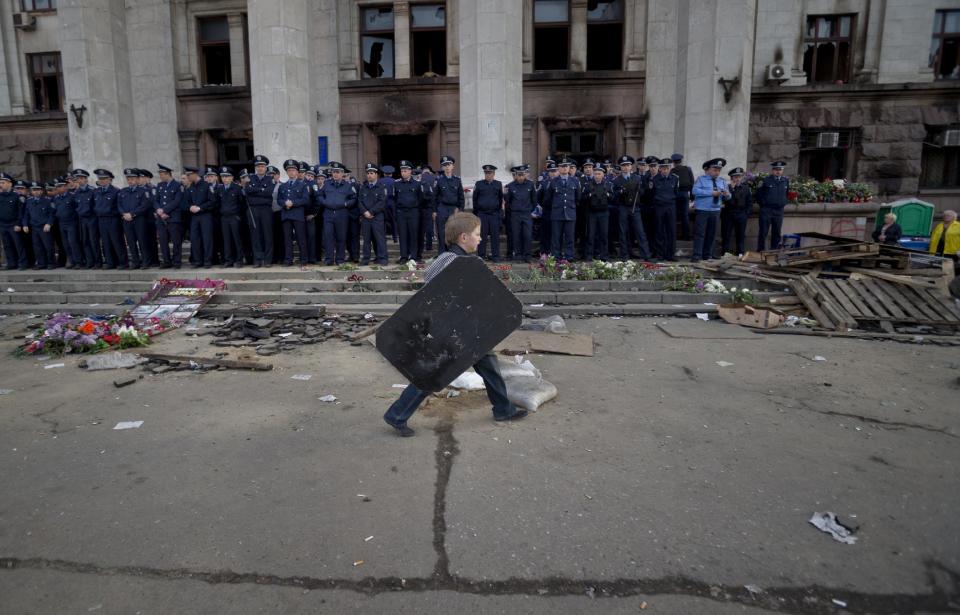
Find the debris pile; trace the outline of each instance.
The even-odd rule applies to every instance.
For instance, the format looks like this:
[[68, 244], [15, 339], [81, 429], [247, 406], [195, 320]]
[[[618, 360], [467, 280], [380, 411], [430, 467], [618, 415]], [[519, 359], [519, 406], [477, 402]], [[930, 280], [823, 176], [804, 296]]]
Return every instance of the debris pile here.
[[255, 347], [258, 355], [269, 356], [301, 346], [319, 343], [332, 339], [342, 339], [359, 345], [354, 335], [369, 329], [378, 322], [378, 318], [372, 314], [337, 314], [314, 318], [274, 316], [265, 316], [253, 318], [230, 318], [222, 323], [206, 323], [203, 329], [189, 330], [188, 334], [214, 337], [212, 345], [222, 347]]

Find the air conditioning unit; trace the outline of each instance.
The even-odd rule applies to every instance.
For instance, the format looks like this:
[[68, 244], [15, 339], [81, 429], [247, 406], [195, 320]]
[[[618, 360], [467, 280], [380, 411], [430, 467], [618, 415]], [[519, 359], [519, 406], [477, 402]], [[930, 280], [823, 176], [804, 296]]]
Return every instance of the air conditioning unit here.
[[789, 80], [789, 71], [788, 67], [782, 64], [773, 64], [766, 67], [766, 81], [769, 83], [782, 83]]
[[36, 26], [36, 16], [25, 13], [13, 13], [13, 23], [15, 28], [22, 30], [33, 30]]
[[954, 129], [952, 130], [947, 130], [942, 133], [942, 146], [949, 147], [960, 146], [960, 130]]
[[817, 148], [835, 148], [839, 146], [839, 139], [840, 135], [839, 132], [823, 132], [817, 134]]

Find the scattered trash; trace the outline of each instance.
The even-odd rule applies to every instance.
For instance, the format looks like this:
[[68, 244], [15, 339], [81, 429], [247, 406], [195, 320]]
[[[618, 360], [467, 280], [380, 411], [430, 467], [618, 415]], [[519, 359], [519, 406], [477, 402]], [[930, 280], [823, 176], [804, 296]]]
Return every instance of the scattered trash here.
[[366, 537], [364, 540], [364, 542], [368, 542], [372, 540], [375, 537], [373, 535]]
[[857, 541], [857, 537], [852, 535], [857, 531], [844, 525], [839, 522], [835, 513], [829, 511], [822, 513], [816, 511], [809, 520], [809, 522], [823, 532], [830, 534], [836, 541], [846, 544], [855, 544]]
[[403, 389], [404, 389], [409, 385], [403, 384], [392, 384], [392, 388]]
[[133, 305], [136, 303], [132, 298], [126, 297], [128, 298], [124, 298], [124, 300], [117, 304], [120, 305]]
[[828, 360], [824, 357], [819, 355], [815, 355], [812, 360], [816, 362], [822, 362]]
[[131, 353], [122, 353], [118, 351], [97, 355], [87, 358], [84, 365], [88, 371], [131, 368], [147, 361], [139, 355]]
[[142, 424], [145, 422], [141, 420], [142, 421], [126, 421], [118, 422], [112, 430], [117, 430], [136, 429], [142, 426]]
[[289, 337], [294, 334], [291, 332], [283, 332], [285, 333], [281, 333], [277, 334], [278, 337], [285, 338]]
[[291, 379], [302, 381], [307, 381], [311, 379], [313, 375], [307, 374], [296, 374], [292, 376], [291, 375]]
[[610, 318], [613, 320], [619, 320], [623, 318], [620, 316], [611, 316]]
[[6, 292], [11, 293], [15, 292], [15, 289], [11, 287], [8, 287], [6, 290]]
[[716, 364], [721, 367], [727, 367], [734, 366], [734, 363], [729, 362], [720, 360], [722, 361], [716, 361]]
[[552, 316], [540, 319], [525, 319], [520, 326], [520, 330], [545, 331], [552, 333], [564, 334], [569, 333], [564, 319], [559, 315], [552, 315]]
[[63, 363], [55, 363], [53, 364], [49, 364], [44, 366], [44, 369], [48, 369], [59, 368], [63, 367], [66, 365]]
[[751, 328], [766, 329], [776, 328], [786, 320], [787, 314], [771, 308], [758, 307], [740, 303], [718, 305], [718, 313], [723, 320], [732, 324], [737, 324]]
[[501, 358], [498, 363], [503, 378], [506, 386], [508, 399], [516, 405], [530, 411], [537, 411], [541, 405], [557, 397], [557, 387], [543, 378], [541, 372], [529, 361], [520, 356], [515, 356], [510, 360]]
[[337, 397], [333, 395], [324, 395], [326, 396], [319, 397], [318, 400], [322, 402], [326, 402], [328, 403], [337, 401]]
[[847, 607], [847, 602], [836, 599], [831, 599], [832, 603], [840, 607], [845, 608]]
[[126, 379], [120, 380], [114, 380], [113, 385], [117, 388], [122, 388], [130, 385], [138, 381], [142, 376], [140, 377], [134, 377]]
[[11, 389], [0, 389], [0, 395], [6, 395], [10, 394], [15, 391]]
[[375, 318], [373, 314], [371, 313], [365, 313], [363, 317], [366, 320], [372, 320]]
[[446, 397], [449, 398], [459, 397], [461, 393], [457, 390], [449, 390], [447, 393]]
[[743, 586], [751, 595], [763, 593], [763, 589], [756, 585], [750, 584]]
[[447, 386], [451, 388], [461, 389], [470, 391], [481, 390], [485, 389], [482, 377], [476, 373], [468, 370], [456, 378], [453, 382]]
[[709, 314], [707, 313], [696, 313], [696, 317], [701, 320], [704, 321], [709, 321]]
[[642, 601], [639, 606], [640, 610], [645, 610], [648, 608], [648, 604], [646, 601]]
[[544, 305], [543, 303], [539, 303], [537, 304], [530, 304], [529, 308], [530, 307], [534, 307], [537, 308], [544, 307]]
[[354, 562], [353, 561], [353, 566], [356, 567], [360, 566], [364, 564], [364, 560], [358, 560]]

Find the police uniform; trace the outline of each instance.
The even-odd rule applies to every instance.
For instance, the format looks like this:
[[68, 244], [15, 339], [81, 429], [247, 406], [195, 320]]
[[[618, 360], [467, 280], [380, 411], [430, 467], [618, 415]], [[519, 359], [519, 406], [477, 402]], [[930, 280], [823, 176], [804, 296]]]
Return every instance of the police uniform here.
[[[473, 194], [473, 210], [481, 222], [481, 241], [478, 248], [477, 255], [483, 259], [487, 258], [487, 247], [490, 246], [490, 259], [494, 262], [499, 262], [500, 258], [499, 244], [502, 221], [503, 199], [503, 187], [501, 181], [481, 179], [475, 183]], [[489, 164], [482, 167], [484, 173], [496, 171], [497, 167]]]
[[[99, 232], [105, 261], [105, 269], [127, 268], [127, 253], [123, 237], [123, 229], [117, 202], [119, 191], [115, 186], [109, 184], [105, 186], [98, 186], [94, 192], [94, 210], [97, 216]], [[98, 169], [94, 171], [99, 179], [106, 179], [113, 180], [114, 176], [110, 171], [103, 169]]]
[[147, 209], [146, 213], [143, 217], [143, 224], [145, 227], [144, 248], [142, 248], [142, 256], [145, 266], [150, 267], [156, 266], [159, 262], [158, 253], [156, 219], [153, 214], [155, 209], [154, 205], [156, 197], [156, 187], [152, 184], [153, 175], [148, 169], [138, 169], [140, 179], [146, 179], [139, 186], [145, 197], [147, 202]]
[[418, 243], [421, 237], [420, 224], [422, 203], [425, 198], [424, 185], [411, 177], [407, 179], [403, 179], [403, 169], [409, 169], [412, 173], [413, 164], [407, 160], [401, 160], [399, 164], [401, 171], [401, 178], [393, 182], [390, 191], [390, 197], [395, 204], [395, 209], [400, 253], [398, 264], [418, 257], [423, 252], [418, 250]]
[[[157, 225], [157, 231], [162, 262], [161, 268], [175, 267], [179, 269], [182, 264], [183, 228], [184, 191], [182, 185], [175, 179], [171, 178], [168, 182], [161, 182], [157, 185], [154, 203], [154, 215]], [[159, 171], [172, 174], [172, 169], [163, 165], [158, 165]]]
[[[654, 240], [654, 252], [655, 258], [670, 261], [675, 261], [676, 245], [676, 203], [678, 188], [678, 179], [676, 175], [659, 173], [651, 177], [650, 188], [652, 193], [651, 200], [655, 231]], [[668, 165], [670, 160], [664, 159]]]
[[[23, 213], [23, 201], [20, 195], [15, 192], [11, 190], [0, 193], [0, 239], [3, 245], [6, 269], [11, 270], [16, 269], [25, 270], [28, 264], [27, 255], [18, 230], [21, 226]], [[13, 178], [5, 173], [0, 173], [0, 179], [13, 183]]]
[[645, 190], [642, 200], [641, 213], [641, 218], [651, 251], [651, 257], [655, 251], [655, 245], [657, 232], [652, 203], [652, 179], [657, 174], [657, 170], [659, 166], [659, 159], [654, 156], [646, 156], [642, 160], [647, 169], [639, 174]]
[[[559, 176], [550, 181], [547, 188], [551, 205], [550, 219], [551, 227], [551, 252], [556, 258], [571, 261], [574, 257], [574, 237], [577, 205], [580, 200], [581, 193], [579, 179], [569, 176]], [[560, 165], [570, 167], [571, 161], [565, 158]]]
[[[618, 205], [619, 238], [620, 256], [621, 260], [632, 258], [649, 259], [650, 252], [642, 221], [642, 206], [646, 191], [646, 187], [640, 177], [634, 173], [622, 173], [612, 182], [616, 196]], [[618, 159], [620, 165], [633, 164], [634, 160], [631, 156], [625, 155]], [[632, 248], [634, 239], [639, 247], [639, 254], [634, 254]]]
[[[66, 268], [77, 268], [83, 265], [83, 252], [80, 239], [79, 218], [74, 200], [69, 192], [63, 192], [53, 197], [53, 204], [56, 220], [64, 250], [69, 259]], [[66, 178], [57, 178], [56, 185], [61, 187], [66, 185]]]
[[[781, 242], [781, 233], [784, 208], [787, 202], [787, 193], [789, 189], [789, 181], [787, 177], [770, 175], [764, 178], [757, 192], [757, 201], [760, 207], [759, 222], [758, 248], [761, 252], [765, 249], [766, 237], [770, 233], [770, 250], [779, 249]], [[787, 163], [781, 161], [776, 161], [770, 166], [774, 169], [784, 169]]]
[[[358, 188], [357, 205], [362, 240], [363, 244], [360, 265], [368, 265], [371, 257], [371, 243], [377, 265], [384, 265], [388, 264], [385, 222], [388, 187], [378, 180], [373, 182], [367, 181], [363, 182]], [[374, 163], [366, 163], [365, 172], [375, 172], [379, 174], [380, 168]]]
[[[244, 213], [244, 200], [242, 187], [235, 183], [217, 185], [221, 230], [223, 239], [224, 255], [223, 263], [225, 267], [243, 267], [243, 247], [240, 230], [242, 217]], [[232, 172], [228, 167], [221, 167], [219, 174], [220, 178], [233, 177]]]
[[[463, 211], [465, 207], [465, 199], [463, 187], [460, 177], [451, 173], [449, 177], [444, 171], [436, 179], [436, 229], [439, 248], [437, 252], [442, 253], [449, 248], [445, 242], [444, 232], [446, 221], [457, 211]], [[448, 166], [452, 167], [455, 162], [455, 158], [448, 156], [441, 156], [441, 168]]]
[[557, 172], [557, 165], [553, 160], [546, 162], [545, 173], [538, 185], [538, 204], [540, 213], [539, 218], [540, 222], [539, 226], [538, 241], [539, 245], [538, 249], [540, 254], [551, 254], [552, 248], [552, 193], [550, 190], [550, 184], [557, 176], [552, 174]]
[[[351, 183], [344, 179], [337, 181], [329, 178], [320, 191], [320, 199], [323, 209], [323, 240], [326, 265], [333, 265], [335, 260], [337, 266], [345, 261], [345, 251], [350, 210], [356, 207], [357, 191]], [[344, 170], [344, 166], [338, 162], [330, 162], [330, 169]]]
[[[309, 252], [306, 242], [306, 227], [305, 223], [306, 211], [310, 203], [310, 192], [305, 182], [299, 179], [289, 179], [279, 185], [277, 193], [277, 201], [281, 208], [280, 212], [284, 238], [284, 265], [291, 266], [294, 260], [293, 243], [295, 237], [299, 249], [301, 266], [306, 266]], [[288, 159], [283, 164], [284, 170], [295, 169], [299, 170], [299, 164], [296, 160]]]
[[[696, 262], [702, 259], [712, 259], [717, 227], [722, 203], [728, 196], [727, 185], [725, 180], [719, 176], [715, 177], [705, 174], [697, 178], [692, 190], [695, 201], [695, 223], [693, 249], [691, 261]], [[703, 169], [722, 169], [726, 164], [726, 160], [722, 158], [715, 158], [703, 163]]]
[[[214, 213], [218, 205], [215, 185], [206, 182], [205, 178], [210, 175], [217, 175], [216, 169], [207, 166], [203, 179], [199, 179], [186, 189], [186, 206], [190, 214], [190, 237], [191, 247], [190, 262], [193, 267], [212, 267], [214, 255], [214, 236], [213, 232], [214, 222]], [[186, 171], [196, 174], [198, 170], [193, 167], [185, 167]], [[198, 208], [197, 212], [190, 211], [194, 207]]]
[[420, 205], [420, 222], [417, 243], [416, 261], [422, 260], [424, 252], [433, 250], [433, 244], [436, 233], [436, 176], [429, 165], [423, 165], [419, 181], [423, 189], [423, 199]]
[[[266, 173], [266, 167], [269, 163], [269, 159], [261, 155], [256, 155], [253, 161], [257, 172], [248, 176], [248, 183], [243, 189], [248, 207], [254, 260], [254, 267], [270, 266], [273, 261], [273, 201], [275, 185], [275, 181], [272, 175]], [[265, 173], [259, 174], [262, 169]]]
[[612, 183], [604, 177], [598, 182], [592, 179], [584, 183], [582, 200], [588, 221], [584, 258], [589, 261], [598, 258], [604, 261], [608, 259], [608, 244], [609, 210], [610, 204], [615, 198], [615, 189]]
[[386, 190], [386, 203], [384, 215], [385, 228], [387, 233], [389, 233], [394, 243], [398, 243], [398, 230], [396, 212], [396, 203], [393, 197], [393, 192], [392, 187], [395, 181], [394, 174], [396, 170], [392, 165], [383, 165], [381, 176], [379, 182]]
[[36, 196], [31, 193], [38, 189], [43, 190], [44, 186], [35, 181], [30, 183], [31, 196], [26, 199], [24, 206], [21, 226], [31, 237], [35, 258], [34, 269], [56, 269], [53, 237], [51, 232], [55, 214], [51, 199], [43, 194]]
[[[578, 256], [582, 259], [587, 259], [587, 254], [586, 246], [588, 235], [588, 223], [589, 213], [585, 201], [581, 200], [578, 206], [577, 218], [575, 231]], [[581, 194], [589, 182], [593, 182], [593, 173], [596, 163], [593, 159], [588, 157], [583, 162], [581, 167], [582, 172], [578, 173], [577, 177], [581, 185]]]
[[680, 227], [680, 238], [683, 240], [690, 240], [690, 230], [689, 209], [694, 179], [693, 171], [686, 165], [679, 164], [683, 159], [683, 155], [676, 153], [670, 157], [670, 162], [674, 164], [670, 174], [678, 176], [678, 194], [676, 204], [676, 214]]
[[[741, 181], [737, 186], [727, 185], [731, 196], [724, 200], [720, 215], [721, 239], [721, 254], [726, 254], [729, 250], [731, 242], [731, 237], [735, 237], [736, 254], [743, 254], [745, 249], [745, 233], [748, 219], [753, 207], [752, 191], [749, 186]], [[729, 174], [730, 178], [742, 177], [745, 169], [738, 167], [731, 170]]]
[[[80, 236], [84, 257], [83, 263], [87, 269], [100, 268], [104, 262], [102, 253], [98, 218], [94, 208], [95, 192], [96, 188], [88, 184], [84, 184], [73, 191], [72, 196], [80, 220]], [[83, 169], [75, 169], [72, 173], [77, 182], [82, 178], [90, 178], [89, 172]]]
[[510, 218], [510, 235], [512, 239], [514, 260], [521, 262], [526, 262], [531, 258], [532, 248], [532, 214], [537, 204], [537, 191], [534, 183], [525, 177], [529, 170], [529, 164], [515, 166], [511, 170], [516, 179], [507, 185], [505, 197], [506, 205]]
[[[149, 201], [140, 186], [135, 184], [120, 189], [117, 196], [117, 209], [121, 216], [123, 230], [130, 256], [129, 268], [134, 269], [147, 266], [147, 231], [146, 224], [147, 214], [152, 213]], [[136, 178], [140, 177], [138, 169], [128, 168], [123, 170], [125, 178]]]

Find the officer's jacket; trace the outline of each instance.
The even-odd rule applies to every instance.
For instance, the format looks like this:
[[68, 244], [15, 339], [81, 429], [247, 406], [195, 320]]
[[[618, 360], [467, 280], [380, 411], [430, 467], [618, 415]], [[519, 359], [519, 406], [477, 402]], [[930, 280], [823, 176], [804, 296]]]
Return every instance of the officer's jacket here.
[[777, 209], [782, 210], [787, 202], [787, 193], [789, 189], [789, 179], [783, 176], [775, 176], [771, 175], [764, 178], [757, 192], [757, 201], [762, 209]]
[[325, 211], [334, 211], [344, 209], [349, 209], [355, 207], [357, 199], [357, 192], [355, 187], [350, 183], [344, 180], [338, 182], [333, 180], [327, 180], [320, 192], [320, 201]]
[[615, 195], [615, 188], [609, 181], [605, 180], [598, 182], [592, 180], [584, 185], [582, 200], [590, 212], [605, 213], [609, 210], [609, 205], [614, 201]]
[[551, 204], [551, 220], [558, 220], [571, 221], [576, 220], [576, 207], [581, 197], [580, 182], [574, 177], [564, 177], [560, 176], [549, 182], [547, 187]]
[[387, 187], [379, 182], [372, 184], [365, 182], [359, 186], [357, 200], [358, 208], [361, 215], [368, 211], [375, 216], [383, 213], [386, 207], [387, 195]]
[[56, 218], [62, 224], [74, 224], [79, 221], [79, 217], [77, 213], [76, 204], [71, 194], [67, 193], [63, 193], [56, 196], [52, 199]]
[[41, 227], [48, 224], [52, 225], [55, 222], [54, 209], [51, 199], [45, 196], [39, 197], [30, 197], [26, 199], [22, 217], [21, 226], [31, 227], [31, 230], [42, 230]]
[[238, 216], [243, 213], [244, 197], [242, 188], [238, 185], [234, 183], [229, 185], [223, 183], [217, 187], [221, 216]]
[[94, 191], [94, 212], [99, 217], [119, 217], [119, 214], [117, 202], [119, 191], [114, 185], [109, 185], [105, 187], [98, 186]]
[[465, 207], [465, 198], [461, 178], [455, 175], [448, 177], [443, 173], [436, 178], [436, 202], [437, 206], [441, 206], [456, 207], [462, 211]]
[[23, 201], [19, 194], [13, 191], [7, 192], [0, 192], [0, 225], [7, 226], [20, 226], [23, 215]]
[[669, 174], [665, 175], [658, 173], [651, 178], [652, 192], [652, 196], [651, 201], [654, 206], [662, 208], [668, 206], [675, 207], [678, 190], [678, 179], [676, 175]]
[[172, 180], [168, 182], [162, 182], [157, 186], [154, 207], [155, 210], [162, 209], [165, 214], [169, 216], [166, 222], [181, 223], [184, 198], [184, 194], [182, 186], [177, 182]]
[[149, 200], [147, 196], [141, 188], [137, 186], [132, 187], [128, 186], [119, 190], [117, 198], [117, 208], [120, 214], [131, 214], [135, 217], [147, 214], [151, 209]]
[[[277, 202], [281, 209], [281, 220], [301, 221], [305, 221], [306, 209], [310, 204], [310, 194], [309, 189], [305, 182], [301, 180], [295, 179], [280, 184], [277, 194]], [[292, 202], [292, 207], [288, 209], [286, 203], [288, 200]]]
[[91, 186], [87, 185], [73, 191], [71, 195], [76, 207], [78, 214], [81, 219], [88, 219], [95, 218], [96, 214], [94, 205], [95, 201], [95, 190]]
[[503, 187], [501, 182], [497, 180], [490, 181], [480, 180], [474, 185], [473, 200], [473, 208], [476, 213], [494, 213], [501, 211], [503, 196]]
[[255, 174], [248, 176], [249, 182], [243, 189], [248, 205], [252, 207], [261, 206], [265, 206], [272, 207], [275, 184], [273, 178], [269, 175], [259, 176]]
[[212, 213], [217, 210], [218, 202], [218, 196], [216, 192], [216, 186], [208, 183], [204, 181], [200, 181], [187, 188], [185, 192], [186, 207], [188, 211], [190, 207], [196, 206], [200, 208], [200, 212], [191, 215], [204, 215]]
[[521, 183], [516, 181], [511, 182], [507, 185], [505, 197], [507, 207], [512, 214], [530, 214], [537, 204], [537, 191], [533, 182], [528, 179]]
[[618, 205], [632, 209], [635, 205], [638, 208], [644, 204], [644, 199], [646, 191], [646, 187], [641, 176], [633, 173], [628, 176], [622, 174], [613, 181], [614, 192]]
[[425, 185], [412, 179], [407, 180], [401, 179], [394, 181], [390, 188], [390, 192], [398, 210], [412, 210], [420, 208], [421, 202], [425, 197], [424, 193]]

